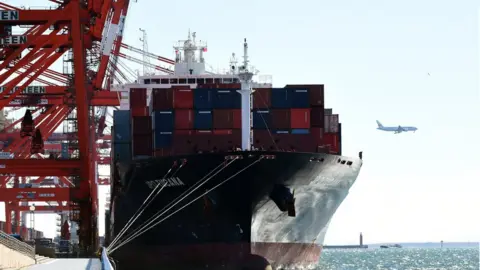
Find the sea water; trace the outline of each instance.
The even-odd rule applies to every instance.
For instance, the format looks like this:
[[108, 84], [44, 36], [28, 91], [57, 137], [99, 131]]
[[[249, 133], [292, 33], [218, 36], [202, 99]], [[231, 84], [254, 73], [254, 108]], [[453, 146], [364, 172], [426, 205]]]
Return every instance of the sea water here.
[[322, 256], [320, 264], [315, 270], [412, 270], [480, 270], [479, 259], [480, 252], [478, 248], [390, 248], [388, 249], [324, 250]]

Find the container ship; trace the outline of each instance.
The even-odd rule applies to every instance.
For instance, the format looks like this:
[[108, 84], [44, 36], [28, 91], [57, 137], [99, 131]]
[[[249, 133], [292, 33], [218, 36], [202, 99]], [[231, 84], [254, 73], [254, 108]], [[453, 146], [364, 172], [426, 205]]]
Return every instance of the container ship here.
[[[329, 222], [356, 179], [362, 165], [361, 157], [346, 157], [341, 155], [341, 125], [337, 114], [324, 107], [324, 85], [287, 85], [282, 88], [275, 88], [269, 83], [256, 82], [248, 58], [248, 46], [245, 39], [243, 60], [238, 66], [233, 57], [228, 73], [220, 74], [206, 72], [204, 55], [208, 48], [189, 34], [187, 40], [180, 41], [175, 50], [173, 75], [160, 75], [140, 76], [135, 83], [111, 87], [124, 97], [120, 110], [114, 111], [112, 131], [111, 202], [106, 215], [106, 242], [118, 269], [264, 269], [267, 262], [276, 267], [310, 269], [318, 263]], [[141, 225], [148, 225], [148, 230], [142, 230]], [[126, 225], [136, 217], [131, 227]], [[124, 228], [130, 228], [123, 235]]]

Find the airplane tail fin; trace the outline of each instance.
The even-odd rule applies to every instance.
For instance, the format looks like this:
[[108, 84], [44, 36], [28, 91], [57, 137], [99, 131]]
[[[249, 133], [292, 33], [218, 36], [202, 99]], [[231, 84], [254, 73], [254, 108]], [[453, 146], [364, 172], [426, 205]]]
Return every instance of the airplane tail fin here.
[[377, 119], [376, 122], [379, 128], [382, 128], [383, 126]]

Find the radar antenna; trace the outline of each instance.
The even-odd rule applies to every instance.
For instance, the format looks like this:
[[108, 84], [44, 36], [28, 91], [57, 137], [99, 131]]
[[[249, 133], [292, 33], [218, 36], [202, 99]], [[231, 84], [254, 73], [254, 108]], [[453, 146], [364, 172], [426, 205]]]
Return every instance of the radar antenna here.
[[237, 66], [238, 62], [236, 58], [235, 53], [232, 53], [232, 55], [230, 59], [230, 67], [229, 74], [236, 74], [238, 69]]
[[139, 32], [140, 30], [142, 33], [142, 37], [138, 39], [142, 42], [143, 53], [142, 51], [143, 61], [143, 65], [142, 63], [143, 69], [143, 75], [147, 75], [155, 73], [150, 69], [151, 64], [150, 62], [150, 58], [148, 55], [148, 49], [147, 34], [145, 29], [139, 28]]

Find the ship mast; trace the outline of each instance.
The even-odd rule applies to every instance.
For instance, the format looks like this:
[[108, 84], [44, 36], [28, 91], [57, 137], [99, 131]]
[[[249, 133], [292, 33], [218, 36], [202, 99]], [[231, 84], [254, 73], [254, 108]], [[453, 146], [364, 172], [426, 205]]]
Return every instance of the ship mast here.
[[252, 81], [253, 73], [249, 71], [248, 62], [248, 45], [245, 37], [244, 42], [244, 48], [243, 65], [239, 69], [238, 75], [241, 83], [241, 89], [237, 91], [241, 94], [241, 107], [242, 113], [241, 117], [242, 127], [242, 150], [247, 151], [251, 150], [251, 96], [253, 92], [252, 89]]

